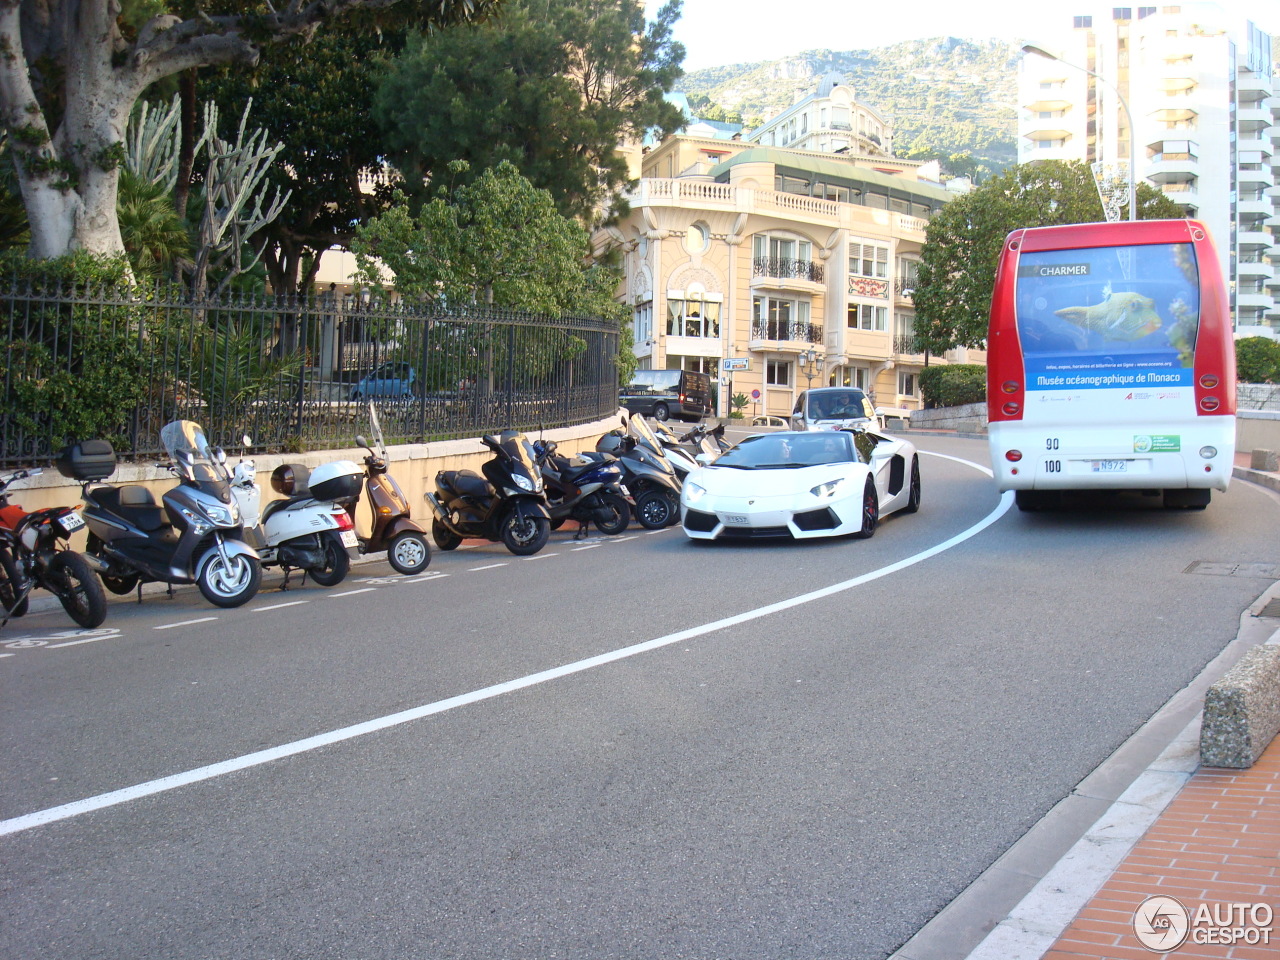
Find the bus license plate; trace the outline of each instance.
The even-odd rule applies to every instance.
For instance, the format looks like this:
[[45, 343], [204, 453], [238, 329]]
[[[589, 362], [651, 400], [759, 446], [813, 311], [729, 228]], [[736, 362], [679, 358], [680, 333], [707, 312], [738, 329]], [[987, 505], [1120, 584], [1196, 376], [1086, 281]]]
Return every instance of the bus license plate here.
[[86, 525], [79, 513], [70, 513], [59, 519], [59, 524], [68, 535]]
[[353, 531], [343, 531], [341, 534], [341, 540], [344, 547], [351, 548], [356, 548], [358, 544], [357, 534]]
[[1099, 473], [1105, 473], [1128, 472], [1128, 460], [1109, 459], [1107, 460], [1098, 460], [1092, 461], [1092, 472]]

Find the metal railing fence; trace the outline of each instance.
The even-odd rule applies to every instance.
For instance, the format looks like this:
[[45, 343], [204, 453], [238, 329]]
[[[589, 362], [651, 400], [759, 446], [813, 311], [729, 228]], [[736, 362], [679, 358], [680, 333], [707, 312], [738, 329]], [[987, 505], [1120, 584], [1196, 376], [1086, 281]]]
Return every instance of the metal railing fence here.
[[66, 443], [93, 438], [109, 438], [122, 459], [161, 455], [160, 428], [173, 419], [199, 421], [212, 442], [239, 450], [245, 433], [257, 452], [295, 452], [353, 445], [355, 434], [370, 432], [368, 402], [375, 403], [388, 443], [462, 438], [511, 427], [525, 430], [575, 424], [605, 417], [617, 410], [619, 329], [613, 322], [597, 318], [549, 318], [524, 312], [469, 306], [452, 310], [431, 304], [319, 297], [303, 299], [235, 296], [193, 304], [176, 289], [83, 287], [44, 288], [22, 281], [0, 286], [0, 467], [48, 462]]

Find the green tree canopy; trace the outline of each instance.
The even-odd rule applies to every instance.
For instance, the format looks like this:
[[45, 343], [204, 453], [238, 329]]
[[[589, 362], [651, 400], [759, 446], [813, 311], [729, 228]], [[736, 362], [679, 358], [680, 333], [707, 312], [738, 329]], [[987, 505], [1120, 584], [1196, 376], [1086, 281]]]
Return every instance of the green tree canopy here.
[[[916, 310], [915, 330], [918, 344], [932, 353], [941, 353], [956, 346], [979, 347], [986, 340], [996, 268], [1006, 235], [1018, 228], [1102, 221], [1104, 215], [1089, 166], [1081, 161], [1047, 161], [1015, 167], [986, 181], [980, 188], [947, 204], [929, 223], [913, 299]], [[1141, 220], [1183, 217], [1181, 208], [1145, 183], [1138, 184], [1138, 212]]]
[[1280, 343], [1267, 337], [1256, 336], [1243, 338], [1235, 342], [1237, 365], [1237, 377], [1239, 381], [1250, 383], [1280, 383]]
[[616, 145], [627, 138], [638, 139], [650, 128], [670, 132], [684, 123], [680, 111], [663, 98], [681, 74], [684, 47], [672, 40], [671, 29], [680, 12], [680, 0], [670, 0], [647, 25], [640, 0], [507, 0], [500, 15], [474, 28], [430, 32], [415, 39], [389, 67], [376, 96], [375, 115], [384, 131], [389, 160], [404, 173], [410, 187], [444, 175], [448, 164], [457, 158], [470, 162], [473, 177], [505, 160], [513, 163], [534, 185], [550, 191], [561, 213], [585, 219], [629, 177]]

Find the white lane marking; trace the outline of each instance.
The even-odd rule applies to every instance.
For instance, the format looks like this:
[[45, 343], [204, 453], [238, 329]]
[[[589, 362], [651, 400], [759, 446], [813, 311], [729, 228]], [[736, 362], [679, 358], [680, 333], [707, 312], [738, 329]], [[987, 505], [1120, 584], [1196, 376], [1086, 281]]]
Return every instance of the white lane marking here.
[[172, 623], [153, 627], [154, 630], [165, 630], [190, 625], [213, 621], [219, 619], [215, 616], [206, 617]]
[[438, 571], [434, 571], [414, 578], [403, 578], [398, 583], [409, 584], [425, 582], [436, 579], [446, 578], [451, 575]]
[[559, 554], [553, 552], [549, 553], [544, 552], [536, 555], [524, 558], [523, 559], [528, 561], [541, 559], [558, 556]]
[[15, 656], [15, 654], [9, 653], [3, 653], [5, 654], [0, 654], [0, 658], [10, 657]]
[[664, 533], [669, 528], [658, 528], [660, 529], [650, 530], [646, 531], [645, 535], [652, 535]]
[[469, 568], [469, 572], [476, 572], [506, 566], [508, 562], [497, 563], [473, 568]]
[[571, 548], [571, 552], [576, 552], [584, 550], [597, 548], [602, 544], [598, 543], [591, 543], [585, 545]]
[[1005, 492], [996, 508], [982, 520], [946, 541], [904, 559], [865, 574], [811, 592], [688, 629], [449, 698], [202, 767], [13, 818], [0, 821], [0, 837], [113, 806], [310, 751], [576, 674], [834, 595], [910, 567], [943, 552], [977, 535], [1002, 517], [1014, 504], [1013, 492]]
[[308, 603], [311, 601], [303, 600], [295, 601], [277, 604], [254, 608], [251, 612], [262, 612], [284, 608]]
[[364, 588], [337, 593], [328, 594], [327, 597], [332, 598], [344, 597], [369, 592], [375, 592], [376, 588], [371, 587]]
[[638, 539], [638, 535], [630, 535], [628, 536], [621, 536], [610, 538], [609, 542], [618, 543]]
[[924, 455], [949, 460], [971, 467], [988, 476], [994, 478], [993, 470], [976, 463], [957, 457], [929, 451], [919, 450], [918, 453]]
[[96, 636], [62, 643], [48, 645], [47, 649], [57, 649], [63, 647], [88, 643], [99, 641], [108, 638], [105, 636]]

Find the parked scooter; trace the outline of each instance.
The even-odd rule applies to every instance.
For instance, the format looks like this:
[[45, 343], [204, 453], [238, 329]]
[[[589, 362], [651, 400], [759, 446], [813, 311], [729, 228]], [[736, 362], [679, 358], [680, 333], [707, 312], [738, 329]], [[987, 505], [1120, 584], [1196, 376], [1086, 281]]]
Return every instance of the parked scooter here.
[[311, 472], [302, 464], [281, 464], [271, 473], [271, 488], [285, 497], [261, 506], [262, 489], [256, 481], [255, 461], [242, 459], [232, 471], [231, 488], [243, 517], [246, 540], [258, 550], [263, 567], [280, 566], [286, 574], [282, 589], [288, 589], [291, 570], [302, 569], [304, 585], [308, 575], [319, 585], [329, 587], [339, 584], [349, 572], [351, 560], [358, 552], [358, 541], [351, 515], [344, 504], [359, 495], [364, 474], [360, 466], [346, 460], [321, 465]]
[[511, 553], [521, 556], [535, 555], [548, 542], [551, 520], [544, 492], [543, 482], [532, 444], [523, 433], [507, 429], [498, 436], [487, 435], [480, 438], [482, 443], [494, 452], [494, 457], [481, 466], [483, 477], [471, 470], [441, 471], [435, 476], [435, 492], [428, 491], [425, 496], [435, 516], [431, 534], [440, 550], [454, 550], [467, 537], [503, 542]]
[[98, 570], [104, 585], [115, 594], [126, 594], [143, 582], [196, 583], [207, 600], [220, 607], [237, 607], [256, 595], [262, 575], [257, 552], [244, 541], [241, 515], [230, 488], [230, 478], [221, 448], [210, 448], [202, 428], [193, 421], [173, 421], [162, 428], [160, 438], [171, 461], [165, 465], [179, 477], [180, 483], [163, 494], [161, 505], [145, 486], [98, 484], [115, 472], [116, 458], [110, 442], [94, 439], [64, 449], [55, 462], [62, 475], [81, 481], [84, 504], [81, 513], [90, 533], [85, 554]]
[[724, 439], [725, 427], [721, 424], [709, 429], [703, 424], [698, 424], [685, 434], [679, 437], [680, 442], [688, 445], [694, 450], [695, 456], [699, 454], [706, 454], [717, 459], [722, 453], [732, 448], [732, 444]]
[[634, 500], [634, 513], [638, 522], [647, 529], [659, 529], [679, 522], [679, 500], [681, 483], [675, 469], [663, 454], [661, 445], [642, 417], [623, 417], [623, 428], [610, 431], [597, 441], [595, 454], [584, 452], [582, 456], [589, 459], [598, 459], [607, 454], [617, 457], [624, 472], [624, 483]]
[[29, 605], [28, 594], [35, 587], [44, 588], [56, 596], [69, 616], [82, 628], [95, 628], [105, 620], [107, 610], [105, 594], [93, 568], [85, 558], [69, 548], [67, 541], [71, 534], [85, 526], [85, 522], [73, 508], [62, 506], [27, 512], [9, 501], [7, 488], [16, 481], [41, 474], [42, 469], [28, 469], [0, 476], [0, 607], [0, 624], [15, 616], [25, 615]]
[[600, 532], [612, 536], [624, 532], [628, 527], [633, 503], [629, 498], [622, 483], [622, 469], [614, 458], [603, 460], [574, 460], [557, 455], [557, 444], [553, 441], [538, 440], [532, 445], [543, 480], [552, 529], [557, 529], [568, 520], [576, 520], [580, 525], [574, 539], [584, 538], [592, 521]]
[[699, 465], [694, 458], [695, 454], [688, 448], [682, 445], [682, 442], [666, 424], [659, 422], [649, 424], [650, 429], [661, 444], [663, 453], [675, 470], [681, 482], [685, 479], [692, 470], [696, 469]]
[[[372, 513], [370, 536], [357, 538], [359, 553], [364, 554], [387, 550], [388, 561], [394, 570], [404, 575], [415, 575], [426, 569], [431, 559], [425, 528], [412, 519], [409, 504], [399, 486], [388, 472], [387, 452], [376, 410], [370, 402], [370, 415], [379, 453], [375, 453], [364, 436], [357, 435], [355, 442], [369, 452], [363, 459], [365, 488]], [[353, 524], [359, 492], [345, 504]]]

